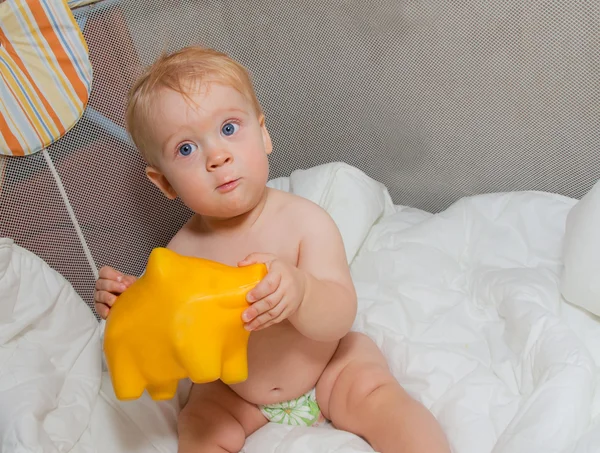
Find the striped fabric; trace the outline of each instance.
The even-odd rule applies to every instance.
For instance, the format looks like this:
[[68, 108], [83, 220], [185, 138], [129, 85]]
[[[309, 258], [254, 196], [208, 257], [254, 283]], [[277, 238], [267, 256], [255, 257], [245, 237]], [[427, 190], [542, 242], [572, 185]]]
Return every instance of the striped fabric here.
[[0, 4], [0, 155], [27, 155], [41, 150], [61, 137], [77, 122], [86, 106], [91, 88], [92, 70], [88, 55], [88, 48], [81, 32], [70, 10], [66, 0], [6, 0]]
[[83, 6], [98, 2], [99, 0], [68, 0], [68, 4], [71, 9], [77, 8]]

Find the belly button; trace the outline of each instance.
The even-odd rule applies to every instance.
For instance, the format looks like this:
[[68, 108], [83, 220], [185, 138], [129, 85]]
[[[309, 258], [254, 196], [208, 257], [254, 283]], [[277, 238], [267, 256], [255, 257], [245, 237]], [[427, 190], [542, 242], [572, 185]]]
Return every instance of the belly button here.
[[281, 390], [281, 388], [277, 387], [275, 387], [271, 390], [277, 392]]

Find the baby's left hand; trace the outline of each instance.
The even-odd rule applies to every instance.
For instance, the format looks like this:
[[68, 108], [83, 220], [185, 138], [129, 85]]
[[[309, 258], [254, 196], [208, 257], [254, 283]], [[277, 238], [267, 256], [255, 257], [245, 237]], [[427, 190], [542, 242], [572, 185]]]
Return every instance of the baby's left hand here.
[[253, 253], [240, 262], [237, 266], [246, 266], [257, 263], [263, 263], [267, 265], [268, 274], [247, 295], [248, 302], [252, 304], [242, 315], [242, 319], [245, 323], [244, 328], [252, 331], [261, 330], [286, 319], [297, 311], [304, 297], [306, 277], [303, 271], [271, 254]]

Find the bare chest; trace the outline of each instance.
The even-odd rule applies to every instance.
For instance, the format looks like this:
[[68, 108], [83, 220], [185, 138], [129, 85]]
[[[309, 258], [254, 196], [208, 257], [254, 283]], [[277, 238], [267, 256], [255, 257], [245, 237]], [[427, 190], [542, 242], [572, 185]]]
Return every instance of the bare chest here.
[[274, 230], [266, 230], [258, 234], [241, 233], [234, 235], [226, 235], [219, 237], [205, 237], [196, 235], [188, 237], [178, 245], [178, 252], [190, 256], [194, 256], [212, 260], [233, 266], [253, 253], [264, 253], [271, 254], [297, 265], [299, 249], [299, 238], [291, 232], [285, 232]]

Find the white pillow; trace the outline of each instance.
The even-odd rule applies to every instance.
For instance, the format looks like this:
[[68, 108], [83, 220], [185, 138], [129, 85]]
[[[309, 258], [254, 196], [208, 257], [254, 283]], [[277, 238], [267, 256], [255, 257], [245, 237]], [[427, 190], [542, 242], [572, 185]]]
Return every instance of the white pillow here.
[[570, 211], [567, 218], [563, 256], [564, 266], [561, 283], [561, 291], [565, 299], [571, 303], [587, 310], [596, 315], [600, 316], [600, 180]]
[[344, 243], [348, 264], [352, 261], [373, 225], [382, 217], [394, 212], [394, 206], [386, 187], [368, 176], [360, 170], [347, 164], [339, 162], [334, 162], [303, 170], [294, 171], [289, 178], [279, 178], [269, 182], [269, 186], [281, 190], [288, 191], [308, 199], [322, 207], [330, 214], [340, 231]]

